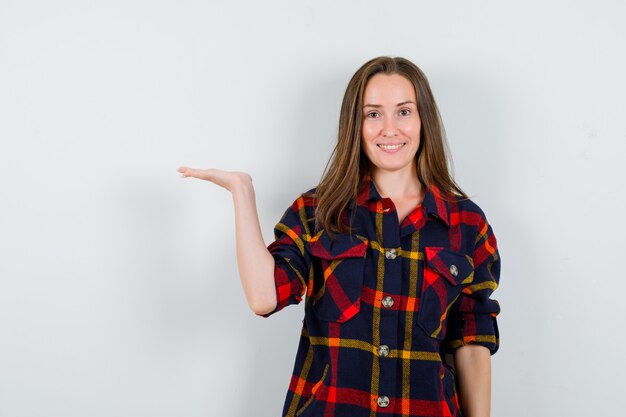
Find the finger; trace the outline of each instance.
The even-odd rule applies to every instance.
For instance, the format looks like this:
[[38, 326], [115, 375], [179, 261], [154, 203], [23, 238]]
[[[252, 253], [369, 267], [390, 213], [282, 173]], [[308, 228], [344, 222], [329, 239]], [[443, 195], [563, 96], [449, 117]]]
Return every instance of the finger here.
[[186, 177], [193, 177], [199, 179], [206, 180], [210, 180], [211, 178], [209, 174], [209, 170], [197, 169], [193, 168], [189, 168], [182, 174]]
[[182, 166], [178, 168], [177, 171], [183, 175], [180, 176], [184, 177], [193, 176], [195, 170], [193, 168], [185, 167], [187, 166]]

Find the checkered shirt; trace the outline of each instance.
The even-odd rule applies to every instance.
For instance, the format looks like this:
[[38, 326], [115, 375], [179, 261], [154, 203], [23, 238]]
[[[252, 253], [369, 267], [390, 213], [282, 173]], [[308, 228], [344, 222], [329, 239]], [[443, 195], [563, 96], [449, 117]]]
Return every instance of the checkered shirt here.
[[313, 233], [313, 217], [316, 205], [315, 188], [300, 195], [284, 213], [274, 230], [275, 240], [267, 247], [275, 259], [276, 309], [262, 316], [266, 318], [290, 304], [298, 304], [306, 293], [303, 324], [294, 366], [281, 416], [367, 417], [382, 416], [463, 417], [456, 373], [444, 357], [465, 344], [477, 344], [487, 347], [492, 355], [498, 350], [500, 340], [496, 318], [500, 311], [499, 303], [489, 297], [499, 284], [500, 260], [496, 239], [483, 211], [471, 200], [445, 201], [435, 184], [428, 187], [422, 202], [400, 222], [392, 199], [381, 197], [368, 174], [343, 215], [346, 221], [354, 214], [352, 234], [336, 234], [332, 241], [325, 230]]

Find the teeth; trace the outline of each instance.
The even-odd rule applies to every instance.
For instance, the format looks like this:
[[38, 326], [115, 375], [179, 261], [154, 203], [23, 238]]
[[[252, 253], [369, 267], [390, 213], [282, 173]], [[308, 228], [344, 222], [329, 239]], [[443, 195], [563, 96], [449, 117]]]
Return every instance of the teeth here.
[[380, 147], [387, 150], [393, 150], [397, 149], [402, 146], [403, 146], [403, 144], [391, 145], [385, 145], [379, 144], [381, 145], [377, 145]]

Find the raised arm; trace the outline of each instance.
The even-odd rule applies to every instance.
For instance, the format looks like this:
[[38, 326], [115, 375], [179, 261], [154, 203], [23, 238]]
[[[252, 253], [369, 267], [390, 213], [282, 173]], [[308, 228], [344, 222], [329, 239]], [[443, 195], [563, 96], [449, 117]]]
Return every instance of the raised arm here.
[[243, 172], [233, 172], [210, 168], [205, 170], [183, 167], [177, 168], [183, 177], [192, 177], [212, 182], [230, 191], [233, 199], [235, 212], [236, 246], [238, 268], [241, 281], [249, 307], [257, 314], [263, 314], [271, 311], [277, 306], [277, 301], [274, 277], [275, 260], [265, 245], [261, 230], [256, 206], [254, 189], [251, 176]]

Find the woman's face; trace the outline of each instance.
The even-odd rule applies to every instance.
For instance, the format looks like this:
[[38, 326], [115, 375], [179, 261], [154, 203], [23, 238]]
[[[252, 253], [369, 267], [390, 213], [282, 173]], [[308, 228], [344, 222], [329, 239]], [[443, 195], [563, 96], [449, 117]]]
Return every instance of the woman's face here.
[[364, 91], [362, 132], [361, 147], [371, 162], [373, 171], [380, 170], [390, 171], [413, 170], [414, 160], [419, 145], [420, 137], [421, 122], [417, 109], [417, 101], [413, 84], [406, 78], [398, 74], [385, 74], [379, 73], [370, 78]]

